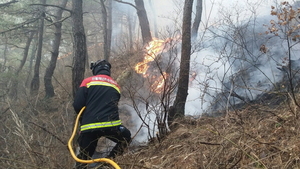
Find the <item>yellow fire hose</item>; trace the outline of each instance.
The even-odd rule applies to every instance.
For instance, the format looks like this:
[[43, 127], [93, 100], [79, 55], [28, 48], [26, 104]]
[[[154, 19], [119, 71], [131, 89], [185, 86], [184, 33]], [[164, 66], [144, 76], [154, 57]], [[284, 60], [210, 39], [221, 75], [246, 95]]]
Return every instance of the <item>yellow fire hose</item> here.
[[68, 142], [68, 147], [70, 152], [72, 156], [75, 160], [76, 161], [82, 163], [87, 163], [89, 164], [99, 162], [104, 162], [108, 163], [114, 167], [116, 169], [121, 169], [115, 162], [107, 158], [101, 158], [89, 160], [83, 160], [76, 157], [78, 156], [76, 156], [72, 147], [72, 142], [74, 138], [75, 134], [76, 136], [76, 132], [78, 125], [78, 123], [79, 119], [85, 108], [86, 107], [83, 107], [78, 114], [76, 119], [73, 131], [71, 137]]

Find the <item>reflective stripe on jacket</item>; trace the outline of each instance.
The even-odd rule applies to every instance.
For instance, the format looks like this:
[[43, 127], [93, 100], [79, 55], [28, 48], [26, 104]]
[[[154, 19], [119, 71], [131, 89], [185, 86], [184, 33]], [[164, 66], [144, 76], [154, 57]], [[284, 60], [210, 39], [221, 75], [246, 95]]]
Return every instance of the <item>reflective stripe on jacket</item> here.
[[83, 125], [81, 127], [81, 131], [92, 129], [101, 128], [110, 127], [117, 126], [122, 124], [121, 121], [122, 120], [118, 120], [116, 121], [106, 122], [102, 122], [94, 123]]

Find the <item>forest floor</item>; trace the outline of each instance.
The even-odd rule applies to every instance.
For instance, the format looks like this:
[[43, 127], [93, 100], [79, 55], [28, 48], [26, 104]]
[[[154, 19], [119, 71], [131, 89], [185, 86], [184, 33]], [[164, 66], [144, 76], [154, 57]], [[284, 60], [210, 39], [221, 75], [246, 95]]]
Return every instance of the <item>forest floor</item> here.
[[[300, 114], [299, 107], [291, 100], [286, 96], [265, 94], [261, 96], [259, 101], [251, 104], [240, 105], [235, 109], [223, 112], [214, 117], [203, 115], [199, 118], [186, 117], [175, 122], [174, 129], [164, 138], [153, 140], [146, 145], [137, 145], [131, 144], [128, 151], [125, 154], [114, 159], [117, 164], [123, 169], [205, 169], [214, 169], [218, 168], [223, 169], [240, 169], [261, 168], [284, 169], [296, 169], [300, 168]], [[113, 64], [118, 68], [112, 71], [124, 70], [120, 61]], [[123, 74], [120, 72], [114, 72], [118, 75]]]
[[[213, 117], [207, 115], [203, 115], [199, 118], [187, 117], [175, 121], [173, 130], [169, 132], [165, 138], [156, 139], [152, 140], [145, 145], [139, 145], [131, 144], [128, 151], [123, 155], [113, 160], [123, 169], [217, 169], [250, 169], [254, 168], [291, 169], [300, 169], [300, 114], [299, 107], [291, 100], [287, 96], [265, 94], [260, 97], [260, 100], [251, 104], [239, 105], [234, 109], [222, 112]], [[119, 71], [118, 75], [123, 74]], [[123, 65], [117, 65], [118, 68]]]
[[[174, 127], [164, 138], [154, 139], [142, 145], [134, 142], [130, 144], [129, 148], [122, 156], [118, 156], [113, 160], [123, 169], [245, 169], [259, 168], [270, 169], [300, 169], [300, 107], [286, 95], [264, 95], [260, 101], [249, 104], [239, 105], [235, 109], [213, 114], [215, 116], [203, 115], [199, 118], [187, 116], [174, 122]], [[32, 100], [28, 96], [25, 100], [11, 100], [9, 104], [3, 103], [0, 107], [1, 112], [0, 149], [0, 168], [56, 168], [72, 168], [75, 162], [66, 146], [72, 130], [75, 115], [72, 106], [71, 95], [65, 94], [65, 90], [57, 89], [57, 96], [51, 99], [40, 99], [36, 98]], [[126, 70], [125, 66], [121, 68], [117, 64], [114, 69]], [[295, 100], [299, 100], [300, 96], [297, 94]], [[116, 75], [122, 75], [119, 71]]]
[[[299, 107], [290, 100], [287, 99], [279, 104], [255, 104], [239, 106], [239, 108], [231, 111], [223, 112], [223, 115], [213, 117], [205, 115], [197, 119], [189, 116], [175, 121], [174, 128], [163, 138], [152, 140], [143, 145], [132, 143], [127, 151], [122, 156], [118, 156], [113, 160], [123, 169], [214, 169], [218, 168], [223, 169], [243, 169], [262, 168], [266, 169], [270, 168], [275, 169], [300, 169], [300, 120]], [[32, 111], [28, 108], [20, 111], [19, 115], [33, 114], [28, 117], [26, 116], [21, 119], [28, 130], [24, 130], [23, 123], [15, 116], [13, 116], [15, 122], [11, 122], [11, 117], [8, 108], [2, 116], [3, 135], [7, 140], [2, 139], [2, 153], [1, 166], [5, 168], [41, 168], [35, 166], [42, 165], [46, 168], [68, 168], [74, 164], [74, 162], [66, 148], [66, 142], [69, 138], [71, 132], [73, 112], [70, 105], [69, 110], [62, 108], [72, 103], [68, 102], [59, 102], [62, 98], [43, 105], [52, 105], [51, 107], [43, 106], [43, 108], [38, 107]], [[29, 155], [24, 155], [24, 150], [30, 148]], [[28, 159], [37, 159], [33, 163]], [[25, 164], [33, 167], [24, 167]], [[42, 109], [47, 109], [44, 114]], [[14, 134], [19, 130], [19, 135]], [[7, 132], [10, 129], [15, 132]]]
[[143, 168], [152, 169], [200, 169], [205, 168], [209, 169], [222, 168], [243, 168], [247, 169], [252, 168], [295, 169], [300, 168], [300, 134], [299, 107], [283, 103], [280, 105], [273, 106], [253, 105], [238, 110], [226, 112], [226, 115], [217, 117], [202, 117], [198, 119], [187, 117], [176, 122], [176, 129], [172, 131], [163, 139], [154, 141], [145, 146], [132, 148], [125, 154], [114, 159], [123, 169], [139, 169]]

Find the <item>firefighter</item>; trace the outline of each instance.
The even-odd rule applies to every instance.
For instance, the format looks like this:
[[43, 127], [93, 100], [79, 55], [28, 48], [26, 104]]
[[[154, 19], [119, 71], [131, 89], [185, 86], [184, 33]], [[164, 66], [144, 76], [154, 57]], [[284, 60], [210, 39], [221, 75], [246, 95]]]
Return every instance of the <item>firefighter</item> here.
[[[114, 158], [118, 155], [121, 155], [129, 144], [131, 139], [131, 132], [124, 126], [123, 126], [119, 117], [118, 104], [120, 97], [120, 86], [110, 77], [111, 69], [111, 64], [105, 60], [100, 60], [92, 64], [90, 68], [92, 70], [93, 76], [87, 78], [83, 80], [75, 96], [73, 104], [74, 110], [78, 114], [83, 107], [86, 107], [80, 119], [80, 133], [78, 139], [78, 143], [80, 148], [80, 152], [78, 158], [85, 160], [91, 159], [97, 146], [97, 143], [100, 137], [105, 137], [117, 143], [106, 158]], [[86, 169], [87, 165], [86, 164], [76, 163], [76, 169]]]

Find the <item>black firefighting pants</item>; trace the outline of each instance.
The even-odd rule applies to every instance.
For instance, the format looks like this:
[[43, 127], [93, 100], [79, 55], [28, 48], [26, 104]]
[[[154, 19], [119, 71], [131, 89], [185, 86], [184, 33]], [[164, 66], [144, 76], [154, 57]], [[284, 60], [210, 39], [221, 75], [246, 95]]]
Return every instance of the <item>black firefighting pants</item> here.
[[[100, 129], [89, 132], [80, 133], [78, 140], [78, 143], [80, 148], [80, 152], [78, 156], [79, 159], [86, 160], [91, 159], [96, 149], [97, 145], [97, 143], [100, 137], [105, 137], [116, 143], [116, 144], [109, 154], [106, 158], [115, 158], [116, 155], [121, 155], [130, 143], [131, 139], [131, 134], [129, 130], [125, 127], [122, 125], [118, 126], [105, 128]], [[76, 166], [77, 169], [83, 169], [87, 168], [87, 164], [83, 164], [77, 163]]]

